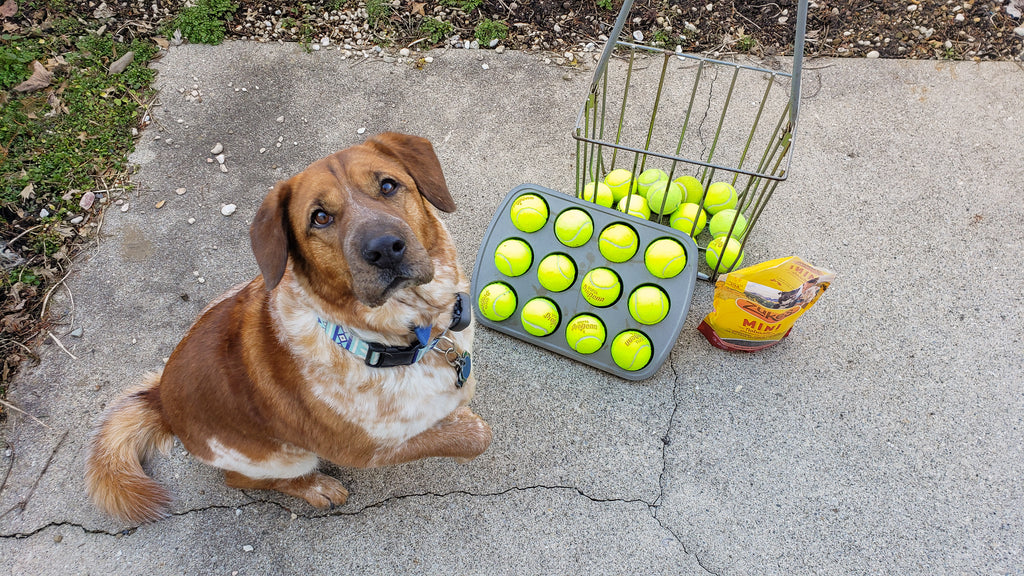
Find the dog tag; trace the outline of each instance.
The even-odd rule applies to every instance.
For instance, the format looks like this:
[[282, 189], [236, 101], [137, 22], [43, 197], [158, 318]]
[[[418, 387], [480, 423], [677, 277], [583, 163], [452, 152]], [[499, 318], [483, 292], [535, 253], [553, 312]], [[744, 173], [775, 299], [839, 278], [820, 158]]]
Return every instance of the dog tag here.
[[470, 299], [468, 294], [460, 292], [456, 294], [455, 304], [453, 310], [452, 320], [450, 326], [450, 330], [455, 331], [461, 331], [468, 327], [472, 318], [471, 310], [469, 308]]
[[469, 352], [462, 352], [452, 363], [456, 371], [457, 378], [456, 387], [461, 388], [468, 379], [471, 373], [471, 358]]

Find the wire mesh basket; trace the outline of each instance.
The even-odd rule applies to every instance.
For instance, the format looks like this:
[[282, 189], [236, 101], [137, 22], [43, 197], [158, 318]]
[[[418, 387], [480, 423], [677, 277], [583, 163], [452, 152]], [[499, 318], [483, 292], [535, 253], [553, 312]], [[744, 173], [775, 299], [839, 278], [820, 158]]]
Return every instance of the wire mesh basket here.
[[[652, 195], [650, 220], [682, 230], [696, 239], [703, 257], [712, 238], [708, 232], [712, 209], [719, 213], [723, 205], [709, 203], [711, 184], [724, 181], [734, 188], [735, 207], [715, 222], [722, 245], [733, 244], [733, 254], [741, 255], [759, 217], [779, 184], [788, 177], [797, 123], [807, 0], [799, 0], [792, 71], [776, 70], [642, 45], [637, 34], [625, 31], [633, 1], [625, 0], [597, 65], [590, 88], [578, 115], [573, 135], [577, 142], [576, 161], [576, 196], [589, 198], [597, 196], [592, 187], [585, 196], [585, 187], [604, 180], [612, 170], [627, 169], [626, 195], [643, 194], [641, 175], [655, 168], [667, 175], [666, 187], [684, 175], [698, 179], [701, 185], [698, 199], [688, 198], [682, 186], [683, 202], [694, 202], [700, 207], [687, 218], [675, 217], [673, 192]], [[712, 267], [703, 262], [699, 278], [710, 280], [743, 264], [741, 258], [731, 258], [716, 246], [715, 254], [721, 254]], [[615, 203], [619, 210], [628, 211], [629, 199]]]

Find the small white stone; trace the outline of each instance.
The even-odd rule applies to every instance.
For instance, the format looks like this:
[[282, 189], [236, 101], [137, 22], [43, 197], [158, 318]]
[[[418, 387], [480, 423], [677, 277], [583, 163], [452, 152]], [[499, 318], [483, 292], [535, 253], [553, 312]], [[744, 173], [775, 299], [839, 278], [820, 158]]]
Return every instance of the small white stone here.
[[228, 172], [226, 165], [222, 164], [220, 166], [220, 171], [224, 173]]
[[278, 116], [280, 117], [276, 118], [276, 122], [281, 123], [285, 122], [284, 121], [284, 116]]
[[320, 44], [325, 47], [326, 47], [330, 45], [330, 38], [327, 36], [325, 36], [321, 39]]
[[215, 155], [219, 154], [223, 151], [224, 147], [223, 147], [222, 143], [219, 142], [215, 144], [215, 145], [210, 151], [210, 153]]
[[121, 211], [123, 212], [127, 212], [130, 204], [127, 202], [125, 202], [121, 207]]
[[195, 218], [191, 217], [187, 220], [187, 223], [191, 225], [195, 223]]
[[251, 552], [254, 550], [253, 546], [249, 545], [246, 545], [242, 547], [243, 551], [247, 552]]
[[913, 4], [909, 5], [906, 8], [908, 12], [913, 12], [917, 10], [918, 6]]
[[221, 212], [223, 216], [229, 216], [235, 212], [238, 207], [234, 204], [227, 204], [221, 207]]
[[71, 225], [76, 225], [81, 223], [84, 219], [84, 217], [82, 216], [76, 216], [70, 220]]
[[220, 164], [224, 164], [226, 156], [222, 153], [215, 156], [216, 161]]
[[266, 148], [260, 148], [259, 153], [263, 154], [264, 153], [266, 152]]
[[193, 273], [193, 274], [195, 277], [199, 277], [200, 276], [200, 272], [198, 270], [194, 270]]
[[41, 209], [40, 214], [40, 218], [45, 218], [49, 216], [50, 214], [50, 212], [44, 208], [45, 209]]
[[186, 192], [186, 188], [182, 187], [180, 187], [176, 189], [175, 192], [177, 195], [184, 195]]
[[314, 51], [319, 51], [321, 48], [322, 47], [318, 44], [313, 44], [310, 48]]
[[402, 48], [399, 52], [400, 56], [404, 57], [408, 57], [409, 56], [411, 52], [410, 52], [409, 48]]
[[432, 63], [434, 59], [433, 58], [432, 56], [428, 56], [424, 58], [424, 61], [427, 63]]
[[955, 17], [955, 21], [958, 22], [963, 22], [965, 19], [964, 15], [962, 13], [958, 13]]
[[359, 127], [361, 128], [357, 129], [357, 134], [361, 135], [365, 133], [366, 132], [366, 128], [364, 127]]
[[1022, 27], [1018, 27], [1014, 28], [1014, 33], [1018, 36], [1024, 37], [1024, 26], [1020, 26]]
[[236, 517], [241, 515], [242, 513], [241, 509], [236, 509], [235, 512]]
[[482, 70], [487, 70], [489, 69], [489, 65], [486, 63], [482, 64]]
[[205, 279], [203, 277], [199, 277], [198, 279], [197, 277], [197, 282], [201, 284], [205, 283]]
[[642, 42], [644, 38], [643, 32], [639, 30], [635, 30], [632, 34], [634, 40], [638, 42]]
[[866, 57], [872, 59], [878, 58], [880, 57], [880, 53], [876, 50], [872, 50], [866, 54]]
[[207, 163], [213, 163], [213, 158], [209, 158], [209, 156], [206, 160]]

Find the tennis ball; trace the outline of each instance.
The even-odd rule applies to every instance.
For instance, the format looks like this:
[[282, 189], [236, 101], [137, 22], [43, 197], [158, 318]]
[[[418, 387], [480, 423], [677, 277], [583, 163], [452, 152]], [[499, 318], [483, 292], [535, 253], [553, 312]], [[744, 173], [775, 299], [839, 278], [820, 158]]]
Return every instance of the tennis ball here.
[[588, 202], [592, 202], [607, 207], [611, 207], [614, 203], [614, 196], [610, 188], [603, 182], [591, 182], [584, 186], [580, 197]]
[[595, 307], [608, 307], [615, 303], [621, 294], [621, 283], [616, 273], [607, 268], [595, 268], [585, 275], [581, 284], [581, 292], [585, 300]]
[[646, 250], [644, 258], [646, 267], [650, 273], [656, 277], [665, 279], [674, 277], [682, 271], [686, 264], [686, 252], [682, 245], [674, 239], [662, 238], [651, 243]]
[[[731, 238], [742, 238], [746, 232], [747, 226], [747, 221], [743, 214], [734, 209], [726, 209], [714, 215], [711, 220], [709, 226], [709, 231], [714, 238], [726, 235], [732, 227]], [[732, 224], [735, 219], [735, 225]]]
[[554, 225], [556, 237], [565, 245], [569, 247], [578, 247], [587, 243], [592, 236], [593, 232], [593, 222], [590, 216], [582, 210], [578, 209], [571, 209], [563, 212], [557, 217]]
[[709, 243], [706, 249], [705, 255], [708, 266], [713, 270], [717, 269], [718, 272], [726, 272], [736, 267], [741, 266], [744, 256], [741, 242], [732, 237], [720, 236]]
[[510, 214], [511, 219], [516, 228], [527, 233], [531, 233], [541, 229], [546, 224], [548, 217], [548, 209], [546, 204], [540, 196], [533, 194], [523, 194], [515, 199], [511, 205]]
[[667, 316], [670, 306], [668, 298], [664, 291], [654, 285], [643, 285], [632, 292], [628, 300], [628, 309], [630, 314], [636, 321], [646, 325], [651, 325], [659, 323]]
[[624, 197], [632, 193], [636, 193], [637, 183], [634, 179], [631, 171], [624, 169], [614, 169], [605, 176], [604, 182], [609, 188], [613, 195], [613, 200], [617, 202]]
[[674, 180], [674, 182], [680, 185], [684, 191], [683, 203], [692, 203], [699, 204], [704, 195], [704, 189], [700, 181], [695, 177], [688, 175], [684, 175]]
[[614, 361], [620, 368], [630, 371], [636, 371], [642, 369], [650, 362], [652, 355], [652, 348], [651, 343], [647, 336], [638, 331], [632, 330], [627, 330], [616, 336], [611, 344], [611, 354]]
[[737, 203], [737, 194], [735, 188], [727, 182], [715, 182], [708, 187], [705, 199], [704, 206], [705, 210], [712, 216], [723, 210], [735, 208]]
[[679, 184], [665, 180], [649, 187], [647, 194], [647, 198], [648, 206], [652, 213], [661, 214], [669, 214], [676, 210], [682, 201], [683, 197], [683, 189]]
[[503, 321], [512, 315], [516, 309], [517, 301], [514, 291], [506, 284], [499, 282], [494, 282], [485, 286], [481, 291], [478, 298], [478, 309], [483, 316], [493, 321]]
[[500, 272], [507, 276], [514, 277], [522, 275], [529, 269], [532, 262], [532, 251], [529, 245], [525, 241], [513, 238], [504, 241], [499, 244], [495, 251], [495, 265]]
[[638, 194], [631, 194], [620, 199], [616, 206], [618, 210], [638, 218], [646, 220], [650, 218], [651, 213], [645, 198]]
[[568, 256], [556, 253], [549, 255], [542, 259], [538, 266], [537, 275], [538, 281], [544, 288], [553, 292], [561, 292], [567, 289], [574, 283], [576, 276], [576, 268], [574, 263]]
[[621, 263], [627, 261], [635, 255], [638, 249], [639, 240], [636, 232], [630, 227], [624, 224], [618, 223], [607, 226], [601, 233], [599, 239], [599, 249], [602, 255], [611, 262]]
[[574, 318], [567, 324], [565, 333], [568, 345], [574, 350], [582, 354], [590, 354], [597, 351], [604, 343], [606, 336], [605, 328], [601, 320], [592, 315], [582, 314]]
[[695, 237], [704, 229], [707, 219], [706, 213], [698, 204], [690, 203], [685, 203], [670, 215], [670, 223], [671, 227]]
[[643, 171], [637, 179], [637, 192], [642, 196], [647, 197], [648, 190], [654, 185], [667, 180], [669, 175], [660, 169], [653, 168]]
[[545, 336], [551, 333], [557, 328], [560, 318], [557, 306], [550, 300], [546, 298], [533, 298], [525, 304], [521, 313], [521, 320], [523, 328], [532, 335], [537, 336]]

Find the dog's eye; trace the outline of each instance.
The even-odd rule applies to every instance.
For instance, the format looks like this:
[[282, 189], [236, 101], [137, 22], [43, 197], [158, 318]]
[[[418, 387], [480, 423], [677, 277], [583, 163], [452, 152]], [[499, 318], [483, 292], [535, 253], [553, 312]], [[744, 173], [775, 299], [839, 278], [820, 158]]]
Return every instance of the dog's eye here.
[[387, 178], [381, 181], [380, 188], [381, 194], [386, 197], [390, 197], [397, 191], [398, 187], [398, 183], [390, 178]]
[[314, 211], [311, 217], [311, 222], [314, 227], [319, 228], [323, 228], [331, 224], [334, 220], [333, 216], [320, 209]]

